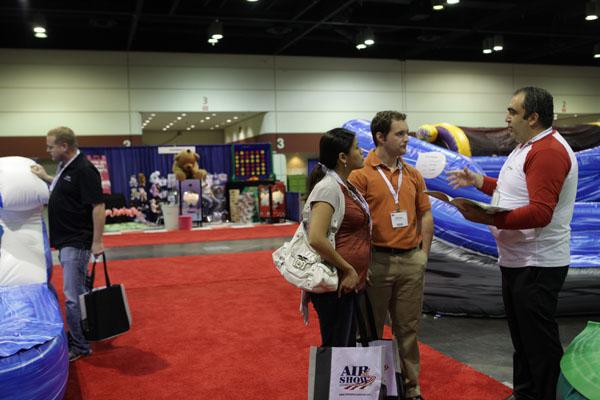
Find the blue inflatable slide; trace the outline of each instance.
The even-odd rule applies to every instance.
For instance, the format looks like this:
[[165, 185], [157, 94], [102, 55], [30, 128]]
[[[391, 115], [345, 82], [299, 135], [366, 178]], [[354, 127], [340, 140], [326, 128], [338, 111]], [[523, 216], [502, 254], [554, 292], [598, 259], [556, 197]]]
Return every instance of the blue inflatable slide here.
[[[502, 317], [504, 313], [500, 287], [501, 279], [497, 261], [497, 248], [494, 238], [487, 226], [466, 221], [455, 207], [430, 196], [434, 221], [434, 238], [426, 272], [425, 287], [424, 313], [494, 317]], [[576, 152], [579, 168], [579, 181], [577, 197], [571, 227], [571, 263], [568, 275], [560, 295], [557, 315], [597, 315], [600, 311], [600, 202], [600, 187], [597, 183], [600, 178], [600, 147]], [[446, 178], [447, 171], [466, 167], [481, 174], [497, 177], [506, 157], [468, 157], [410, 136], [409, 141], [403, 160], [415, 167], [420, 153], [436, 152], [441, 153], [446, 157], [446, 166], [440, 175], [432, 179], [425, 179], [428, 189], [443, 192], [453, 197], [462, 197], [489, 203], [491, 198], [474, 188], [461, 188], [454, 190], [450, 187]], [[374, 147], [369, 122], [364, 120], [350, 120], [343, 127], [355, 133], [359, 144], [365, 154]]]

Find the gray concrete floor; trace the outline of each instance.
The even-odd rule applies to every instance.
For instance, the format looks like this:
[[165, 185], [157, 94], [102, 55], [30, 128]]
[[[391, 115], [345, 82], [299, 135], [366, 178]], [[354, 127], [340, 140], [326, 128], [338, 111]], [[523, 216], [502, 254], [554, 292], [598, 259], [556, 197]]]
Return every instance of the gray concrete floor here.
[[[489, 376], [512, 387], [512, 354], [513, 350], [506, 321], [504, 318], [493, 319], [445, 316], [437, 318], [432, 315], [424, 314], [422, 318], [420, 340], [435, 349]], [[573, 338], [583, 330], [589, 320], [600, 321], [600, 316], [587, 316], [583, 317], [563, 317], [557, 318], [563, 347], [566, 348]]]
[[[448, 316], [438, 317], [423, 313], [420, 340], [424, 343], [441, 352], [482, 372], [507, 385], [512, 386], [512, 347], [507, 325], [504, 319], [458, 317]], [[113, 248], [106, 250], [107, 258], [111, 260], [139, 258], [151, 258], [192, 255], [243, 252], [278, 248], [287, 238], [262, 239], [159, 245]], [[582, 331], [588, 320], [600, 321], [600, 315], [581, 317], [563, 317], [557, 319], [563, 344], [565, 348], [578, 333]], [[54, 263], [58, 265], [57, 252], [53, 252]]]

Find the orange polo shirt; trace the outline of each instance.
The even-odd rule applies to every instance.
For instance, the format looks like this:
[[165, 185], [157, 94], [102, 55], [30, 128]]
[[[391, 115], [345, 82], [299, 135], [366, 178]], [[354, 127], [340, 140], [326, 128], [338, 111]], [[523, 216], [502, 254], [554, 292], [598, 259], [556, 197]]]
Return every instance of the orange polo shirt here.
[[[399, 160], [402, 166], [402, 180], [399, 195], [399, 207], [395, 202], [387, 184], [376, 168], [379, 166], [396, 191], [400, 169], [396, 168], [393, 173], [377, 156], [372, 149], [365, 160], [363, 168], [353, 171], [347, 179], [363, 194], [369, 205], [373, 224], [372, 245], [400, 249], [409, 249], [419, 246], [422, 240], [422, 235], [417, 227], [417, 223], [425, 212], [431, 209], [429, 198], [424, 192], [426, 188], [425, 182], [420, 172], [400, 159]], [[391, 213], [399, 209], [407, 212], [408, 226], [400, 228], [392, 228]]]

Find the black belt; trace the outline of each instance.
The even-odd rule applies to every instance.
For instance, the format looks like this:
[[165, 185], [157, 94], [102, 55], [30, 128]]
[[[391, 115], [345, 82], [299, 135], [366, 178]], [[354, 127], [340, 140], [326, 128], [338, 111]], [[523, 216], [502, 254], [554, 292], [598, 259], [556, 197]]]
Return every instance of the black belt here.
[[407, 249], [403, 249], [386, 247], [378, 246], [372, 246], [374, 250], [378, 252], [382, 252], [394, 254], [402, 254], [410, 252], [418, 248], [416, 247], [415, 247]]

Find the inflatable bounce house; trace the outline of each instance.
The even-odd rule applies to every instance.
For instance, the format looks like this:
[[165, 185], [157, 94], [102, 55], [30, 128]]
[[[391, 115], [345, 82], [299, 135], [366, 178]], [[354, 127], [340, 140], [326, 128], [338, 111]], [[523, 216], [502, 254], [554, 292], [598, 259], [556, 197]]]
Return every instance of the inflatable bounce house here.
[[48, 285], [52, 262], [48, 239], [42, 216], [43, 204], [47, 203], [49, 196], [47, 185], [30, 171], [30, 166], [34, 164], [32, 160], [20, 157], [1, 157], [0, 162], [0, 375], [0, 399], [21, 399], [58, 400], [64, 397], [68, 374], [68, 353], [66, 336], [56, 294]]
[[[465, 220], [455, 207], [430, 197], [435, 228], [434, 237], [426, 281], [424, 310], [431, 313], [482, 316], [503, 316], [503, 308], [500, 292], [500, 273], [497, 264], [497, 249], [495, 241], [487, 226]], [[596, 314], [600, 313], [600, 202], [600, 186], [597, 182], [600, 178], [600, 146], [576, 151], [579, 168], [579, 178], [577, 198], [571, 226], [571, 261], [570, 270], [562, 292], [558, 307], [558, 315]], [[462, 197], [489, 203], [490, 197], [472, 187], [453, 190], [449, 185], [445, 175], [447, 171], [467, 167], [478, 173], [496, 177], [507, 156], [483, 156], [471, 157], [473, 145], [461, 128], [447, 124], [421, 126], [414, 137], [410, 136], [404, 161], [418, 168], [419, 159], [428, 153], [435, 153], [444, 160], [435, 175], [424, 176], [428, 190], [441, 191], [453, 197]], [[350, 120], [343, 127], [356, 133], [359, 145], [365, 153], [374, 147], [369, 122], [364, 120]]]

